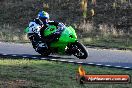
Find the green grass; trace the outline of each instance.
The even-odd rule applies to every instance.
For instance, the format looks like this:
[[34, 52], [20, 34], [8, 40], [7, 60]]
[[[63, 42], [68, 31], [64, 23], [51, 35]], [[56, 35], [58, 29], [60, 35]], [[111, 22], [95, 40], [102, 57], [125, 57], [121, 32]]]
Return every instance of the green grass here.
[[110, 37], [106, 37], [100, 38], [102, 37], [94, 38], [89, 37], [80, 39], [81, 42], [86, 45], [91, 46], [99, 47], [110, 48], [126, 49], [132, 50], [132, 38], [128, 37], [129, 38], [123, 37], [125, 38], [121, 37], [117, 38], [112, 37], [108, 36]]
[[[0, 88], [131, 88], [132, 86], [131, 82], [130, 84], [87, 84], [81, 85], [77, 83], [75, 79], [77, 70], [78, 70], [79, 65], [69, 64], [58, 62], [47, 61], [41, 60], [37, 60], [19, 59], [20, 60], [12, 59], [5, 59], [1, 58], [0, 61]], [[132, 76], [132, 72], [131, 70], [127, 70], [111, 68], [102, 67], [90, 66], [83, 66], [87, 73], [88, 74], [128, 74]]]

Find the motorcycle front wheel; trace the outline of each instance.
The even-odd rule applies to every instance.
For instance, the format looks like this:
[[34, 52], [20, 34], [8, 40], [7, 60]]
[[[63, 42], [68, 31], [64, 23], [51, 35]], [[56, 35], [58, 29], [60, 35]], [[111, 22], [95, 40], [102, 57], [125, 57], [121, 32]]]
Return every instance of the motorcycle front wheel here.
[[73, 55], [80, 59], [86, 59], [88, 56], [88, 52], [86, 48], [83, 44], [79, 42], [76, 42], [70, 46], [73, 46], [71, 47], [72, 53]]

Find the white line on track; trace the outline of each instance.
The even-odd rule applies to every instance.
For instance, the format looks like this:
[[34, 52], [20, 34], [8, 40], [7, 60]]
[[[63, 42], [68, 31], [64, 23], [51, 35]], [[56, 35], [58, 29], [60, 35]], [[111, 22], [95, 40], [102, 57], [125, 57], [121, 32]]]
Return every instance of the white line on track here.
[[68, 61], [69, 63], [73, 63], [75, 61]]
[[39, 59], [46, 60], [46, 58], [45, 58], [41, 58]]
[[101, 66], [103, 64], [97, 64], [95, 65]]
[[36, 59], [38, 57], [32, 57], [30, 58]]
[[56, 61], [58, 59], [51, 59], [52, 61]]
[[29, 56], [21, 56], [25, 58]]
[[14, 56], [18, 56], [16, 55], [11, 55]]
[[104, 66], [110, 67], [112, 65], [106, 65]]
[[93, 63], [87, 63], [90, 64], [95, 64]]
[[67, 60], [58, 60], [64, 62]]
[[83, 62], [77, 62], [75, 63], [82, 64], [83, 64]]
[[4, 55], [8, 55], [6, 54], [1, 54]]
[[[130, 69], [131, 68], [132, 69], [131, 67], [127, 67], [119, 66], [108, 65], [98, 64], [92, 63], [88, 63], [86, 64], [99, 66], [103, 65], [101, 66], [112, 67], [110, 66], [118, 68]], [[83, 62], [79, 62], [71, 61], [63, 60], [53, 59], [49, 59], [53, 61], [59, 61], [64, 62], [75, 63], [73, 62], [80, 64], [85, 64]], [[39, 57], [30, 57], [28, 58], [32, 58], [35, 59]], [[46, 60], [47, 60], [47, 58], [41, 58], [39, 59]], [[5, 56], [9, 54], [0, 54]], [[14, 56], [14, 57], [18, 55], [12, 55], [10, 56]], [[27, 56], [21, 56], [24, 57], [29, 57]]]
[[113, 66], [116, 67], [123, 67], [121, 66]]
[[122, 68], [126, 68], [126, 69], [131, 67], [124, 67]]

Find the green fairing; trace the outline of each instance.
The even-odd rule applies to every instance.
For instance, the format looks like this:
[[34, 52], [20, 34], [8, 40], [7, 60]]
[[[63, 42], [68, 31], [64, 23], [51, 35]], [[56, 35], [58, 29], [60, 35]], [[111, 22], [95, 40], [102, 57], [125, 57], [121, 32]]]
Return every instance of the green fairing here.
[[[68, 44], [73, 43], [77, 41], [77, 36], [75, 31], [70, 25], [69, 27], [65, 27], [62, 33], [61, 34], [60, 39], [59, 37], [58, 41], [54, 41], [50, 44], [50, 48], [53, 49], [53, 48], [57, 48], [59, 50], [57, 52], [60, 54], [65, 54], [65, 49]], [[43, 34], [45, 35], [43, 36], [47, 36], [57, 31], [57, 30], [56, 26], [52, 25], [49, 26], [49, 27], [45, 29]], [[29, 27], [28, 27], [24, 30], [27, 34], [29, 30]]]
[[23, 31], [26, 33], [28, 33], [29, 29], [29, 27], [28, 27]]
[[77, 40], [77, 36], [74, 29], [70, 26], [68, 27], [66, 27], [62, 33], [58, 41], [56, 42], [51, 43], [50, 47], [56, 48], [54, 47], [58, 48], [58, 52], [61, 54], [64, 54], [65, 53], [65, 49], [66, 47], [69, 43], [73, 43]]
[[45, 37], [55, 32], [56, 30], [56, 26], [52, 25], [50, 26], [48, 26], [44, 31], [44, 35]]

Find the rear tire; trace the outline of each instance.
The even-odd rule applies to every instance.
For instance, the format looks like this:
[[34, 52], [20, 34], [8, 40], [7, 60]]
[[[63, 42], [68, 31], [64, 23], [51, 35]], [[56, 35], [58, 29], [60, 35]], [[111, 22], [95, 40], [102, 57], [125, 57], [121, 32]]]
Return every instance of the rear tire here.
[[78, 58], [81, 59], [86, 59], [88, 57], [88, 53], [86, 48], [82, 43], [78, 42], [77, 42], [73, 44], [72, 45], [72, 54]]
[[37, 52], [42, 55], [40, 56], [49, 56], [51, 54], [48, 52]]
[[51, 52], [46, 48], [40, 48], [36, 51], [43, 56], [47, 56], [50, 55]]

